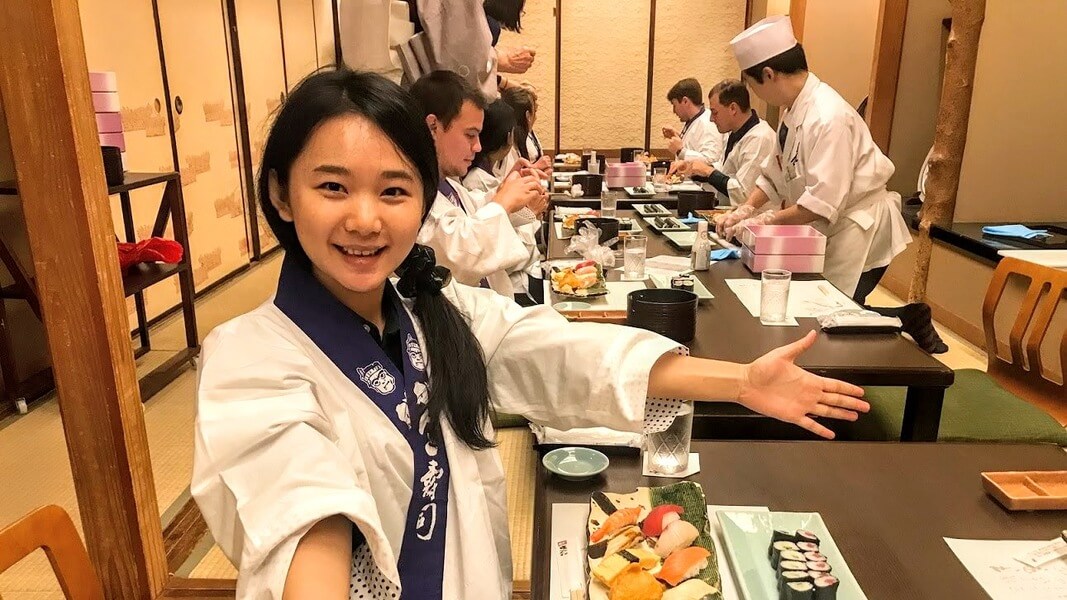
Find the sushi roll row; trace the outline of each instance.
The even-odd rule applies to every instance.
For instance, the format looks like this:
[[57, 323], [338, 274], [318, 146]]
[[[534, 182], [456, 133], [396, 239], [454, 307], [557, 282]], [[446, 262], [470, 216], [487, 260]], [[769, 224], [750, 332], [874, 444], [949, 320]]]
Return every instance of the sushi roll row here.
[[787, 531], [775, 530], [772, 535], [771, 544], [768, 552], [769, 560], [777, 575], [779, 600], [836, 600], [840, 581], [831, 574], [832, 567], [819, 548], [820, 541], [816, 534], [807, 530]]

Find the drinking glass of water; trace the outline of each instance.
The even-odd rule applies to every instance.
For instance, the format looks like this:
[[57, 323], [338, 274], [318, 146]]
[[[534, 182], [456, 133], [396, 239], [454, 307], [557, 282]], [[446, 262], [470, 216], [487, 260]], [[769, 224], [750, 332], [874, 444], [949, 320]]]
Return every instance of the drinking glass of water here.
[[647, 434], [645, 440], [645, 448], [650, 472], [671, 475], [685, 471], [688, 467], [691, 440], [694, 405], [690, 402], [684, 402], [671, 425], [665, 431]]
[[601, 216], [607, 218], [616, 218], [617, 206], [618, 192], [603, 192], [601, 196]]
[[623, 262], [623, 279], [628, 280], [644, 280], [645, 276], [645, 267], [647, 243], [647, 237], [643, 235], [630, 235], [624, 239]]
[[763, 270], [761, 277], [760, 320], [764, 323], [783, 323], [787, 317], [788, 298], [791, 279], [791, 271], [778, 269]]
[[664, 167], [658, 167], [652, 169], [652, 179], [655, 192], [660, 193], [665, 193], [669, 190], [668, 177], [668, 169]]

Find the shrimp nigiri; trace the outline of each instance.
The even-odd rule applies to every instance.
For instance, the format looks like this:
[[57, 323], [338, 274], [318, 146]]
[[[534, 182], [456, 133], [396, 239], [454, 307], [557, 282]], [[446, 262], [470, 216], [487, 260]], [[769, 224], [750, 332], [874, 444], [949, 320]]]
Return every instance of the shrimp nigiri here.
[[691, 546], [674, 552], [666, 559], [656, 577], [672, 586], [675, 586], [686, 580], [696, 576], [707, 566], [710, 553], [707, 549], [699, 546]]
[[642, 509], [639, 507], [620, 509], [610, 515], [598, 529], [591, 534], [589, 539], [590, 543], [595, 543], [617, 531], [621, 530], [625, 527], [636, 524]]

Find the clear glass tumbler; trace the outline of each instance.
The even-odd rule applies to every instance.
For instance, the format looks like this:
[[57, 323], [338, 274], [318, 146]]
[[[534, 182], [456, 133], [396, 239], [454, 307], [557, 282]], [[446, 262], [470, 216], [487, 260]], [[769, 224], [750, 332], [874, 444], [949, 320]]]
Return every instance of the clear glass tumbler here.
[[787, 318], [788, 297], [791, 279], [791, 271], [779, 269], [768, 269], [761, 272], [760, 321], [766, 323], [783, 323]]
[[645, 276], [645, 267], [647, 247], [647, 237], [643, 235], [630, 235], [624, 239], [623, 250], [623, 280], [644, 280]]
[[692, 402], [685, 402], [672, 423], [667, 429], [661, 432], [647, 434], [645, 440], [645, 448], [649, 470], [654, 473], [672, 475], [685, 471], [688, 467], [694, 409]]

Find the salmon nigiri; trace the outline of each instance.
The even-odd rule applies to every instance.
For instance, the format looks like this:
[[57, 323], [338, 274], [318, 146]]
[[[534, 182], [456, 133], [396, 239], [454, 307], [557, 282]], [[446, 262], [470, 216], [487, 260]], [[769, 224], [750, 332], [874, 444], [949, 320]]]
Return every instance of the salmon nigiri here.
[[656, 577], [672, 586], [676, 586], [686, 580], [696, 576], [707, 566], [710, 553], [707, 549], [699, 546], [691, 546], [674, 552], [666, 559]]
[[620, 530], [628, 526], [636, 524], [642, 509], [639, 507], [620, 509], [610, 515], [598, 529], [591, 534], [589, 539], [590, 543], [596, 543], [615, 532]]

